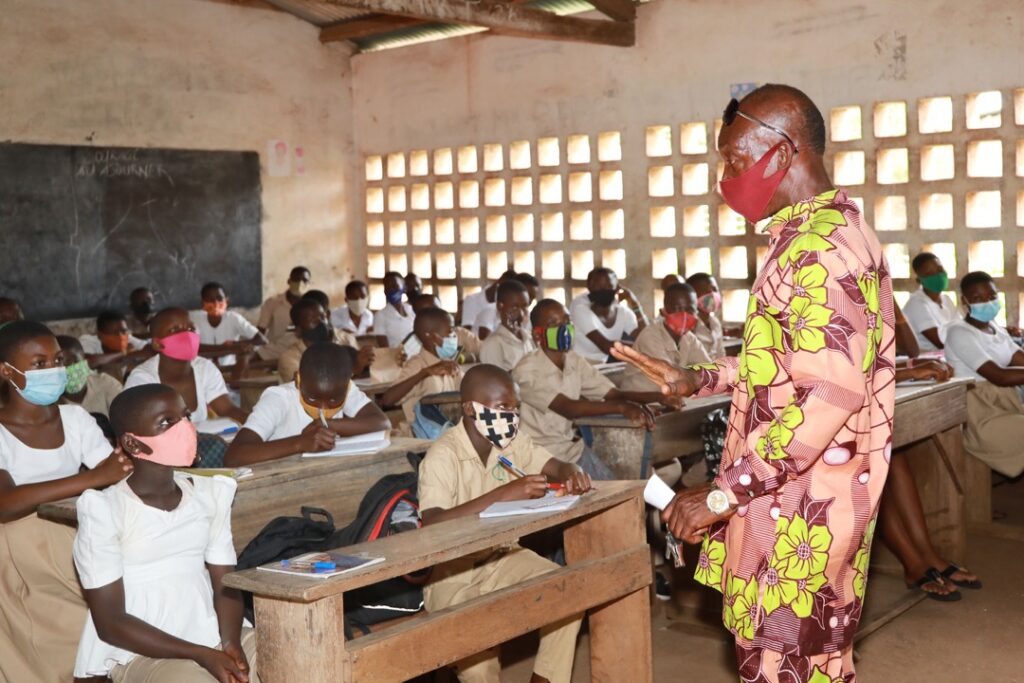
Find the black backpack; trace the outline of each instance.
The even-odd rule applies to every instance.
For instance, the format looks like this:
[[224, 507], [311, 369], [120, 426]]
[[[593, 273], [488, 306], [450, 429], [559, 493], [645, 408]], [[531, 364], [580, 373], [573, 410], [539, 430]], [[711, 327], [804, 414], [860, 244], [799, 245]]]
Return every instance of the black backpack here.
[[[331, 513], [319, 508], [301, 507], [301, 517], [280, 517], [273, 520], [248, 544], [239, 557], [236, 566], [238, 570], [260, 566], [305, 553], [335, 549], [414, 529], [419, 528], [417, 489], [418, 479], [416, 472], [386, 475], [373, 485], [361, 501], [356, 518], [344, 528], [336, 530]], [[367, 634], [371, 625], [418, 612], [423, 609], [423, 585], [429, 576], [429, 570], [391, 579], [345, 593], [345, 637], [352, 637], [353, 626]], [[246, 617], [255, 624], [251, 594], [245, 593]], [[409, 460], [415, 464], [414, 455]]]

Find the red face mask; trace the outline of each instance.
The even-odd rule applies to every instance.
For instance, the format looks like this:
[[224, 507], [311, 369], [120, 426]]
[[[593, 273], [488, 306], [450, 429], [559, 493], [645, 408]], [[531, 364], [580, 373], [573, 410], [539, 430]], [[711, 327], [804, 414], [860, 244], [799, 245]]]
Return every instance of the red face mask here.
[[768, 205], [790, 167], [781, 168], [769, 177], [764, 177], [764, 173], [779, 147], [784, 143], [780, 143], [773, 147], [745, 172], [733, 178], [724, 179], [719, 182], [720, 193], [726, 204], [734, 211], [754, 224], [764, 218]]
[[204, 311], [211, 315], [221, 317], [226, 313], [228, 306], [227, 300], [218, 300], [216, 301], [204, 301], [202, 305]]
[[664, 319], [666, 327], [677, 336], [682, 336], [696, 327], [698, 321], [695, 315], [685, 311], [664, 314]]

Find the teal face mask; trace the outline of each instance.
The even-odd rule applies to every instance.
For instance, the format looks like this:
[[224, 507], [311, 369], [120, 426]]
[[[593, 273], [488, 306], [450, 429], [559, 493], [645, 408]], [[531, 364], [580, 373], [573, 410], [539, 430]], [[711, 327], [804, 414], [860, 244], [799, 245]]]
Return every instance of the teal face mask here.
[[82, 390], [86, 385], [90, 372], [88, 361], [83, 360], [66, 367], [67, 381], [65, 390], [69, 394], [76, 394]]
[[24, 373], [7, 362], [8, 367], [25, 377], [25, 388], [23, 389], [12, 383], [19, 394], [30, 403], [41, 406], [48, 406], [57, 402], [64, 393], [67, 382], [67, 371], [63, 366], [45, 369], [31, 370]]
[[970, 317], [980, 322], [985, 323], [993, 321], [998, 315], [1001, 310], [1001, 304], [998, 298], [990, 301], [981, 303], [975, 303], [969, 304], [970, 310]]
[[920, 283], [925, 290], [935, 293], [940, 293], [948, 289], [949, 279], [947, 272], [941, 272], [919, 278]]
[[459, 352], [458, 343], [458, 339], [456, 335], [453, 334], [444, 338], [442, 344], [436, 347], [436, 355], [443, 360], [451, 360], [455, 359]]

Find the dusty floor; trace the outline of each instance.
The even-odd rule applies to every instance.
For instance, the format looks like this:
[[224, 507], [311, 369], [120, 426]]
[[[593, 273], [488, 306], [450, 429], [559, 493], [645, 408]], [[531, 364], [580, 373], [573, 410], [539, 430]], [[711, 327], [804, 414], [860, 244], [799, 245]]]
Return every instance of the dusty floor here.
[[[970, 536], [968, 556], [962, 561], [983, 579], [985, 586], [981, 591], [965, 591], [961, 602], [947, 604], [925, 599], [860, 642], [856, 648], [858, 680], [864, 683], [1024, 683], [1024, 667], [1018, 658], [1024, 643], [1024, 541]], [[702, 683], [736, 683], [731, 644], [711, 619], [698, 619], [695, 615], [700, 593], [686, 591], [676, 602], [655, 604], [653, 615], [654, 675], [655, 682], [698, 681]], [[878, 572], [871, 574], [868, 590], [867, 618], [883, 612], [911, 595], [903, 586], [902, 578]], [[993, 507], [1008, 514], [1003, 523], [1017, 527], [1024, 537], [1024, 480], [994, 488]], [[507, 683], [528, 682], [532, 659], [509, 651], [509, 661], [501, 679]], [[589, 682], [588, 643], [583, 635], [578, 648], [574, 682]], [[530, 645], [523, 642], [513, 649], [525, 652]]]

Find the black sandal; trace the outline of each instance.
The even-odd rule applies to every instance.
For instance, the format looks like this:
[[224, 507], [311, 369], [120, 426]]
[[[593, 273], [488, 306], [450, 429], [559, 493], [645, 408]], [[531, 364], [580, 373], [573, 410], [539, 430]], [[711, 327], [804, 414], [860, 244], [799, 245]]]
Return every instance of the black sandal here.
[[962, 599], [960, 592], [955, 590], [947, 595], [925, 590], [924, 585], [930, 583], [935, 583], [941, 585], [946, 583], [941, 573], [933, 567], [929, 567], [919, 579], [912, 584], [907, 586], [909, 590], [919, 589], [926, 594], [928, 598], [942, 602], [955, 602]]
[[983, 585], [980, 579], [968, 580], [955, 580], [951, 576], [959, 571], [964, 572], [968, 571], [954, 563], [950, 563], [941, 573], [942, 577], [959, 587], [975, 590], [982, 589]]

